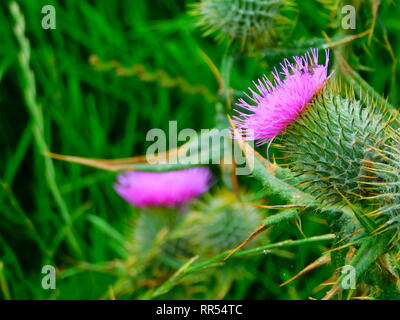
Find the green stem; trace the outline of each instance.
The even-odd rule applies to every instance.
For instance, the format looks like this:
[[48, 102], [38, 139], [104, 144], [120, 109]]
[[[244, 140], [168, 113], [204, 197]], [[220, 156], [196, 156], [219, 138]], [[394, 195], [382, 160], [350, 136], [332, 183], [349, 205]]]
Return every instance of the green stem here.
[[[180, 279], [189, 274], [202, 269], [220, 265], [223, 264], [226, 257], [230, 252], [229, 250], [219, 254], [216, 256], [206, 261], [193, 265], [193, 263], [197, 260], [197, 256], [190, 260], [184, 265], [170, 278], [159, 287], [153, 290], [146, 292], [140, 299], [153, 299], [160, 295], [165, 293], [178, 283]], [[263, 246], [234, 253], [230, 258], [239, 257], [247, 255], [264, 253], [267, 250], [278, 248], [295, 246], [323, 241], [331, 240], [337, 237], [333, 234], [327, 234], [325, 235], [318, 236], [297, 240], [288, 240]]]
[[[40, 153], [47, 153], [49, 150], [44, 137], [44, 123], [42, 109], [36, 99], [36, 84], [34, 74], [30, 67], [30, 55], [31, 51], [29, 41], [25, 35], [25, 21], [23, 16], [17, 3], [13, 1], [10, 4], [10, 10], [16, 22], [14, 29], [15, 35], [20, 48], [18, 55], [18, 59], [22, 73], [22, 78], [23, 92], [26, 104], [32, 116], [32, 128], [35, 141]], [[71, 248], [78, 256], [83, 257], [78, 243], [72, 231], [70, 214], [66, 205], [62, 197], [55, 179], [55, 171], [52, 160], [48, 157], [44, 157], [45, 171], [45, 177], [54, 199], [59, 208], [63, 220], [68, 227], [67, 236], [67, 241]]]

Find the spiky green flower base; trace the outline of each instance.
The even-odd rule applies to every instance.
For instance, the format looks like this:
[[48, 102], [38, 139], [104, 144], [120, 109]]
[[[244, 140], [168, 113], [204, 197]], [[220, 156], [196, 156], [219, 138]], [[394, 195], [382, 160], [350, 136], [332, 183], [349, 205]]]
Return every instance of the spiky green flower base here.
[[333, 205], [345, 203], [344, 198], [354, 201], [358, 200], [368, 192], [359, 182], [363, 177], [363, 160], [370, 157], [371, 147], [376, 146], [385, 134], [385, 129], [388, 124], [384, 114], [375, 106], [358, 101], [353, 98], [344, 98], [339, 94], [327, 89], [315, 98], [299, 118], [290, 125], [282, 138], [281, 142], [290, 159], [292, 171], [301, 177], [304, 189], [314, 195], [325, 204]]

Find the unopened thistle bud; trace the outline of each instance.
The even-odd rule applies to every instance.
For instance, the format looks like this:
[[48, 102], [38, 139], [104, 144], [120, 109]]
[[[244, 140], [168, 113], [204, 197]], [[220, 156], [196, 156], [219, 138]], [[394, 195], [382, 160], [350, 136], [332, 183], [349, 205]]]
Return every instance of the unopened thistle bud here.
[[[253, 207], [245, 206], [239, 202], [235, 195], [228, 191], [221, 191], [206, 201], [198, 203], [199, 209], [189, 213], [187, 223], [189, 224], [187, 227], [192, 236], [192, 240], [199, 253], [210, 256], [235, 248], [248, 238], [248, 237], [255, 229], [261, 225], [263, 217], [261, 212]], [[248, 245], [255, 246], [262, 237], [259, 237]]]
[[199, 17], [198, 25], [205, 30], [205, 35], [216, 34], [217, 39], [221, 39], [226, 38], [230, 41], [237, 41], [241, 43], [242, 47], [246, 44], [250, 44], [255, 47], [269, 47], [275, 44], [279, 38], [283, 37], [284, 29], [288, 27], [292, 24], [290, 20], [284, 17], [282, 13], [286, 10], [293, 8], [292, 2], [287, 0], [203, 0], [195, 4], [195, 8], [191, 13]]

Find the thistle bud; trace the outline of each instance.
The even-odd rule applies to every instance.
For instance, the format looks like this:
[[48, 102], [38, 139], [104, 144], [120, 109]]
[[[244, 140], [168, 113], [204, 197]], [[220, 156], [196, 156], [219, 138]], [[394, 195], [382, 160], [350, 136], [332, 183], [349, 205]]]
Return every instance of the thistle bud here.
[[262, 48], [274, 46], [277, 42], [285, 34], [284, 30], [292, 25], [292, 21], [286, 18], [283, 14], [284, 11], [294, 8], [292, 2], [287, 0], [202, 0], [194, 5], [194, 9], [191, 13], [199, 17], [198, 24], [204, 31], [204, 35], [215, 34], [217, 39], [227, 39], [231, 42], [238, 41], [243, 47], [247, 44]]

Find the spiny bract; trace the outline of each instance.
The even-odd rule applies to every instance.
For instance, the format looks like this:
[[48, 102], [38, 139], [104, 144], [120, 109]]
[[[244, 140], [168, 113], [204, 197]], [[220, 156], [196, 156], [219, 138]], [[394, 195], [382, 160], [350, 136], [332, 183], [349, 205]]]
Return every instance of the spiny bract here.
[[383, 138], [388, 122], [384, 113], [380, 111], [378, 107], [373, 104], [359, 102], [352, 97], [344, 98], [330, 87], [326, 89], [312, 101], [299, 119], [290, 124], [282, 138], [282, 147], [291, 161], [290, 165], [295, 173], [301, 176], [302, 186], [326, 204], [345, 204], [345, 198], [351, 201], [358, 200], [367, 192], [359, 182], [363, 171], [363, 160], [368, 159], [371, 146], [377, 145], [378, 141]]
[[292, 2], [287, 0], [203, 0], [195, 4], [195, 8], [191, 13], [199, 17], [198, 25], [202, 27], [205, 31], [205, 36], [216, 32], [218, 40], [225, 37], [231, 40], [238, 40], [243, 46], [247, 43], [250, 43], [257, 47], [266, 46], [270, 46], [275, 43], [278, 35], [283, 36], [282, 27], [291, 25], [291, 21], [285, 18], [281, 13], [284, 9], [293, 7]]
[[371, 158], [364, 161], [364, 170], [366, 173], [362, 182], [369, 190], [371, 195], [367, 198], [375, 202], [378, 209], [369, 214], [378, 218], [385, 217], [382, 225], [382, 229], [400, 228], [400, 132], [397, 130], [390, 130], [388, 136], [375, 147], [371, 148], [373, 155]]

